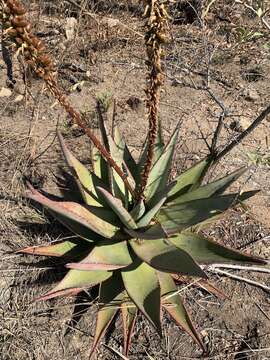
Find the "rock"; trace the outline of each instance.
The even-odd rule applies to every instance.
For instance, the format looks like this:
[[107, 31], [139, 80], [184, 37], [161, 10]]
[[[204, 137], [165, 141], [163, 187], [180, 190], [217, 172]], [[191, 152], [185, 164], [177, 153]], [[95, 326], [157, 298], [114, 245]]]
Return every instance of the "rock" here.
[[248, 128], [250, 126], [251, 122], [249, 118], [244, 116], [241, 116], [239, 119], [235, 120], [232, 121], [229, 126], [231, 130], [241, 133], [242, 132]]
[[77, 21], [74, 17], [70, 17], [66, 19], [65, 32], [67, 40], [69, 40], [69, 41], [74, 39], [76, 32], [77, 25]]
[[19, 94], [19, 96], [18, 94], [14, 100], [15, 103], [17, 103], [21, 102], [24, 98], [25, 97], [21, 94]]
[[241, 128], [242, 131], [247, 129], [251, 124], [251, 120], [247, 117], [243, 116], [241, 116], [239, 120], [239, 124]]
[[112, 28], [118, 26], [120, 23], [121, 22], [117, 19], [110, 18], [106, 18], [106, 20], [104, 20], [104, 23], [109, 27], [107, 28]]
[[250, 88], [245, 88], [243, 91], [243, 95], [246, 100], [254, 102], [260, 99], [260, 96], [258, 92], [257, 91], [257, 90]]
[[10, 89], [3, 87], [2, 87], [0, 91], [0, 97], [10, 97], [12, 95], [12, 91]]
[[126, 101], [129, 106], [132, 110], [139, 110], [143, 103], [141, 99], [135, 96], [130, 96], [128, 100]]

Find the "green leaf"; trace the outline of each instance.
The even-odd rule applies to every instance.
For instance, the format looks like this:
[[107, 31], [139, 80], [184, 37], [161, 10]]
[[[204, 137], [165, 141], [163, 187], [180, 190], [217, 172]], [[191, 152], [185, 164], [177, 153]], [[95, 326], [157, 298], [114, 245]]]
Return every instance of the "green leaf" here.
[[189, 191], [194, 190], [200, 185], [203, 178], [210, 166], [212, 162], [212, 160], [208, 158], [206, 158], [185, 171], [181, 174], [175, 179], [176, 183], [172, 190], [170, 191], [168, 195], [167, 202], [170, 202], [181, 195], [182, 195]]
[[191, 276], [195, 276], [205, 278], [207, 278], [206, 274], [203, 271], [195, 262], [189, 254], [183, 250], [179, 251], [180, 249], [163, 239], [157, 240], [144, 240], [146, 241], [130, 240], [129, 242], [133, 250], [139, 258], [154, 268], [161, 271], [171, 273], [176, 273]]
[[100, 179], [108, 186], [110, 185], [109, 179], [108, 166], [106, 162], [96, 147], [93, 146], [92, 149], [92, 157], [91, 155], [92, 160], [93, 170], [96, 176]]
[[117, 126], [116, 125], [114, 132], [114, 141], [121, 155], [121, 158], [125, 167], [128, 173], [128, 175], [132, 177], [132, 182], [130, 177], [129, 179], [135, 187], [135, 183], [139, 182], [140, 176], [140, 174], [138, 170], [138, 167], [133, 157], [130, 152], [128, 147], [124, 139], [121, 135]]
[[145, 207], [143, 199], [141, 199], [130, 212], [130, 214], [136, 222], [139, 218], [141, 218], [145, 212]]
[[[158, 222], [159, 222], [167, 235], [171, 235], [175, 233], [183, 230], [200, 223], [213, 217], [221, 214], [230, 207], [255, 195], [259, 191], [249, 191], [242, 194], [233, 194], [195, 200], [189, 202], [172, 205], [168, 204], [161, 209], [157, 217]], [[156, 228], [160, 228], [160, 225], [154, 225], [152, 231]]]
[[84, 289], [88, 289], [104, 281], [112, 276], [112, 272], [104, 271], [90, 271], [70, 270], [65, 276], [61, 282], [52, 290], [43, 296], [40, 297], [36, 300], [46, 300], [57, 297], [62, 296], [78, 293]]
[[119, 218], [126, 227], [131, 229], [135, 229], [138, 227], [137, 226], [134, 220], [130, 214], [124, 207], [122, 204], [121, 200], [120, 200], [116, 198], [107, 191], [101, 187], [97, 187], [98, 190], [102, 195], [110, 207]]
[[159, 239], [163, 239], [168, 237], [168, 235], [164, 230], [160, 224], [156, 224], [151, 226], [147, 229], [145, 230], [136, 230], [136, 231], [129, 229], [124, 229], [126, 233], [130, 236], [135, 239], [143, 239], [150, 240]]
[[140, 239], [145, 239], [150, 240], [157, 239], [166, 238], [169, 236], [168, 235], [164, 230], [160, 224], [155, 224], [144, 230], [136, 230], [136, 231], [129, 229], [125, 228], [124, 231], [133, 238]]
[[100, 286], [100, 290], [99, 301], [101, 305], [101, 308], [98, 313], [95, 334], [90, 355], [90, 360], [100, 340], [103, 336], [114, 318], [121, 305], [122, 300], [124, 295], [124, 287], [121, 278], [120, 279], [116, 276], [114, 276], [103, 282]]
[[172, 188], [174, 187], [175, 183], [176, 182], [171, 182], [171, 183], [165, 186], [162, 190], [157, 192], [147, 203], [147, 207], [150, 209], [152, 208], [158, 203], [165, 197], [166, 201], [168, 196], [168, 195]]
[[[128, 172], [128, 170], [125, 164], [124, 163], [124, 146], [123, 142], [116, 144], [114, 140], [109, 135], [110, 152], [112, 157], [118, 166], [123, 169], [126, 174], [128, 180], [132, 187], [136, 187], [133, 179]], [[113, 189], [113, 193], [117, 198], [121, 199], [124, 204], [128, 201], [126, 200], [131, 200], [131, 195], [126, 188], [124, 183], [121, 177], [112, 169], [112, 175], [113, 173], [112, 181]]]
[[159, 200], [160, 201], [156, 203], [156, 205], [146, 212], [144, 216], [137, 222], [137, 227], [139, 228], [148, 226], [162, 206], [164, 203], [166, 199], [166, 196], [165, 196]]
[[117, 144], [121, 144], [123, 149], [123, 159], [125, 166], [126, 164], [127, 169], [133, 178], [135, 182], [135, 183], [139, 183], [140, 179], [140, 174], [138, 166], [135, 161], [123, 137], [121, 137], [118, 127], [116, 125], [114, 136], [114, 140], [117, 146], [120, 146]]
[[101, 206], [97, 198], [92, 178], [91, 172], [78, 160], [76, 158], [70, 151], [66, 145], [62, 136], [58, 131], [58, 136], [62, 151], [67, 162], [69, 166], [72, 171], [83, 198], [86, 204], [91, 205], [97, 206]]
[[229, 248], [219, 244], [201, 235], [190, 232], [183, 232], [179, 234], [170, 238], [169, 241], [179, 248], [185, 251], [195, 260], [199, 263], [209, 264], [216, 263], [236, 263], [234, 262], [243, 263], [265, 263], [262, 259], [257, 258]]
[[75, 202], [53, 201], [40, 194], [40, 193], [33, 188], [31, 188], [27, 195], [31, 199], [37, 202], [42, 205], [49, 210], [54, 213], [57, 218], [61, 222], [72, 231], [79, 235], [87, 240], [95, 240], [94, 233], [96, 233], [104, 237], [109, 238], [113, 238], [115, 234], [119, 231], [119, 228], [104, 220], [89, 211], [88, 205], [81, 205]]
[[160, 313], [161, 309], [160, 298], [160, 289], [158, 279], [155, 270], [145, 263], [141, 263], [136, 259], [133, 264], [129, 267], [122, 270], [121, 271], [122, 276], [125, 288], [128, 294], [131, 299], [147, 318], [161, 336], [162, 331], [161, 328], [161, 322]]
[[151, 199], [157, 192], [162, 190], [166, 186], [169, 176], [171, 167], [171, 163], [173, 156], [175, 147], [178, 137], [179, 129], [178, 125], [172, 136], [163, 153], [162, 154], [153, 166], [150, 172], [147, 185], [145, 190], [145, 194], [147, 199]]
[[124, 355], [128, 357], [129, 350], [130, 348], [132, 335], [136, 319], [138, 313], [137, 308], [133, 303], [129, 302], [125, 302], [121, 304], [121, 308], [123, 325], [124, 335]]
[[120, 241], [120, 242], [104, 240], [97, 243], [97, 244], [88, 256], [81, 261], [77, 263], [70, 263], [65, 266], [73, 269], [86, 270], [113, 270], [125, 267], [132, 263], [132, 259], [131, 259], [126, 241]]
[[172, 278], [169, 274], [160, 273], [158, 274], [161, 288], [162, 301], [162, 305], [180, 327], [189, 334], [202, 349], [205, 350], [205, 348], [200, 336], [194, 327], [192, 322], [180, 296], [177, 293], [177, 288]]
[[56, 243], [53, 243], [46, 246], [36, 246], [24, 248], [17, 251], [15, 252], [19, 253], [35, 255], [58, 257], [77, 256], [74, 254], [81, 254], [88, 248], [89, 250], [89, 243], [85, 242], [84, 241], [81, 245], [82, 240], [76, 241], [69, 240], [60, 242]]
[[174, 199], [171, 204], [177, 204], [194, 200], [206, 198], [211, 198], [209, 197], [219, 195], [221, 194], [235, 181], [247, 170], [244, 166], [243, 168], [239, 169], [236, 171], [226, 176], [206, 185], [200, 187], [192, 191], [190, 191], [179, 197]]

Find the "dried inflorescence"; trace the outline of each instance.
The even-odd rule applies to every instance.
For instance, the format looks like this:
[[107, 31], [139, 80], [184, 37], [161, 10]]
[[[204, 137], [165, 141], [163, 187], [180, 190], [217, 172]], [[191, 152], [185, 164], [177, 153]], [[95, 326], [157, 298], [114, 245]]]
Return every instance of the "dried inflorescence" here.
[[22, 53], [25, 60], [30, 67], [33, 68], [37, 75], [45, 80], [54, 79], [54, 64], [50, 56], [46, 52], [44, 43], [33, 34], [31, 28], [31, 24], [25, 17], [26, 10], [18, 0], [6, 0], [3, 9], [2, 19], [4, 26], [4, 32], [3, 34], [4, 38], [11, 40], [13, 46], [15, 45], [18, 50]]
[[94, 134], [85, 123], [78, 111], [76, 111], [70, 103], [57, 83], [54, 71], [54, 64], [52, 59], [46, 51], [44, 43], [37, 37], [33, 33], [31, 27], [31, 23], [26, 19], [25, 14], [26, 12], [19, 0], [6, 0], [4, 3], [1, 19], [4, 29], [4, 38], [8, 39], [22, 54], [28, 65], [34, 70], [37, 75], [45, 81], [48, 88], [54, 97], [55, 97], [70, 116], [73, 121], [78, 125], [91, 140], [96, 147], [100, 152], [104, 158], [122, 179], [132, 195], [135, 197], [134, 190], [128, 181], [125, 174], [112, 158], [110, 154]]
[[147, 64], [149, 69], [148, 82], [146, 90], [146, 105], [148, 109], [149, 132], [148, 133], [148, 146], [147, 159], [141, 175], [142, 181], [141, 180], [140, 197], [142, 197], [146, 186], [150, 170], [153, 162], [154, 152], [154, 147], [157, 136], [158, 126], [159, 91], [164, 79], [164, 74], [162, 70], [161, 60], [162, 56], [162, 45], [166, 42], [167, 36], [167, 24], [168, 14], [167, 14], [164, 1], [156, 0], [148, 0], [146, 4], [145, 14], [148, 18], [147, 25], [147, 31], [145, 36], [145, 40], [147, 55]]

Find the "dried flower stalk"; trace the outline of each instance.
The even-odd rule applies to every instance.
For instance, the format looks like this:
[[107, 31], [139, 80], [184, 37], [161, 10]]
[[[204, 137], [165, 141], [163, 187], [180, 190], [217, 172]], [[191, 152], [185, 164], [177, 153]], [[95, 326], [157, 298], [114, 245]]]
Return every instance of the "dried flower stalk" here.
[[2, 8], [0, 19], [3, 24], [3, 36], [10, 41], [17, 51], [22, 54], [26, 62], [40, 78], [44, 80], [48, 88], [52, 94], [70, 116], [74, 123], [76, 123], [84, 132], [88, 136], [104, 158], [117, 173], [121, 177], [130, 193], [135, 197], [135, 191], [129, 183], [126, 176], [120, 167], [114, 161], [110, 154], [86, 124], [82, 118], [79, 112], [75, 110], [57, 83], [54, 64], [52, 59], [48, 53], [46, 53], [44, 43], [33, 34], [31, 30], [31, 23], [26, 19], [25, 15], [26, 11], [22, 4], [17, 0], [2, 0]]
[[141, 183], [138, 198], [142, 199], [152, 165], [154, 154], [154, 150], [158, 129], [158, 113], [160, 93], [160, 88], [164, 80], [164, 74], [162, 70], [161, 60], [162, 56], [162, 45], [167, 41], [167, 21], [168, 17], [165, 6], [165, 1], [157, 0], [145, 0], [146, 5], [145, 14], [148, 18], [147, 25], [146, 23], [147, 29], [145, 36], [145, 41], [147, 56], [147, 62], [149, 73], [147, 81], [146, 96], [146, 104], [148, 111], [148, 120], [149, 124], [148, 139], [148, 146], [147, 159], [141, 174]]

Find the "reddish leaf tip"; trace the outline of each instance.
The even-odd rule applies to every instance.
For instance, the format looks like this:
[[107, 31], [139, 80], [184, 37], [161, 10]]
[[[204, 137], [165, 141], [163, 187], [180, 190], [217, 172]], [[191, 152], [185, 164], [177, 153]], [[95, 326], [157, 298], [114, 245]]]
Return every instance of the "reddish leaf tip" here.
[[34, 303], [36, 301], [45, 301], [54, 298], [59, 297], [72, 296], [76, 295], [84, 289], [82, 288], [70, 288], [72, 289], [67, 289], [56, 291], [51, 291], [44, 295], [34, 299]]

